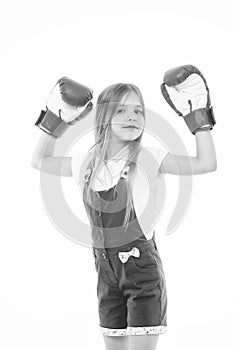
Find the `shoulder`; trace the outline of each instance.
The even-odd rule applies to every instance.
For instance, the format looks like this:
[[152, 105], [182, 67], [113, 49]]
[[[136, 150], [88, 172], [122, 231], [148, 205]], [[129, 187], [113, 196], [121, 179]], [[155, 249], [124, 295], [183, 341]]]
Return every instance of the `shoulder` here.
[[168, 153], [169, 155], [169, 153], [165, 148], [152, 146], [143, 146], [142, 148], [142, 152], [149, 152], [152, 157], [153, 160], [157, 163], [158, 163], [158, 166], [160, 166], [163, 160]]
[[79, 152], [77, 153], [71, 157], [71, 161], [72, 175], [75, 179], [79, 179], [82, 174], [86, 169], [90, 161], [93, 157], [93, 152]]
[[161, 166], [164, 159], [169, 152], [165, 149], [161, 147], [151, 146], [142, 146], [138, 155], [137, 162], [138, 167], [137, 168], [143, 169], [143, 171], [150, 173], [157, 176], [160, 175], [161, 171]]

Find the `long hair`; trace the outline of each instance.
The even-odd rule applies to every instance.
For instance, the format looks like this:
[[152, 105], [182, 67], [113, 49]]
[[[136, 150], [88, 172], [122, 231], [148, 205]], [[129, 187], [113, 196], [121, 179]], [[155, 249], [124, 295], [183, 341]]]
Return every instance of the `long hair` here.
[[[138, 97], [143, 109], [143, 116], [145, 119], [145, 107], [143, 97], [138, 87], [132, 84], [117, 83], [119, 84], [113, 84], [102, 91], [97, 100], [97, 105], [95, 117], [95, 126], [94, 130], [95, 138], [95, 144], [90, 149], [95, 148], [90, 164], [90, 174], [89, 183], [87, 187], [87, 193], [86, 195], [87, 201], [91, 206], [91, 200], [90, 191], [96, 175], [101, 165], [102, 164], [107, 162], [107, 154], [108, 142], [110, 134], [111, 121], [118, 105], [130, 92], [134, 92]], [[137, 159], [141, 146], [141, 141], [144, 130], [143, 130], [139, 137], [132, 141], [126, 141], [129, 146], [129, 150], [127, 164], [130, 165], [128, 174], [126, 178], [127, 194], [127, 201], [126, 212], [123, 225], [125, 227], [128, 225], [133, 207], [132, 190], [132, 185], [134, 178]]]

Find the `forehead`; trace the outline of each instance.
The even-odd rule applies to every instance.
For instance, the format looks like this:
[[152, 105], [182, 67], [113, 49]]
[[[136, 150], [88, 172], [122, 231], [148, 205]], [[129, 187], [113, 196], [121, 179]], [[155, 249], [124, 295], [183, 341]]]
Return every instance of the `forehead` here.
[[140, 106], [142, 106], [139, 96], [134, 92], [130, 92], [124, 96], [121, 101], [119, 105], [125, 105], [130, 104]]

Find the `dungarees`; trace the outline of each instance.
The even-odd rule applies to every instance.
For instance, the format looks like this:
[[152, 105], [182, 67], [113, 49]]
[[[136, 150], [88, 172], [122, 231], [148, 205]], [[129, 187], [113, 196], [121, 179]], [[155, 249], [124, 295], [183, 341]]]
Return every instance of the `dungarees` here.
[[167, 307], [167, 302], [166, 285], [163, 268], [159, 253], [155, 243], [153, 239], [147, 240], [141, 229], [135, 214], [134, 209], [131, 214], [128, 229], [124, 228], [123, 223], [125, 211], [127, 195], [125, 180], [130, 165], [124, 167], [119, 180], [115, 186], [105, 191], [95, 191], [91, 188], [91, 207], [86, 200], [86, 189], [90, 176], [86, 180], [84, 187], [83, 198], [84, 204], [92, 226], [93, 253], [96, 271], [98, 275], [97, 290], [99, 321], [100, 331], [105, 335], [115, 336], [134, 335], [157, 334], [165, 333], [167, 329], [167, 321], [166, 317]]

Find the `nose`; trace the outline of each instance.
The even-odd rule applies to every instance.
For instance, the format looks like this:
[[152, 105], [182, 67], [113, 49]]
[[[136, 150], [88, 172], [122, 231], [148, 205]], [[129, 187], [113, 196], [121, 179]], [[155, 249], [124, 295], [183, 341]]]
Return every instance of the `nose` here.
[[133, 112], [131, 112], [128, 118], [130, 120], [136, 120], [137, 117], [136, 116]]

